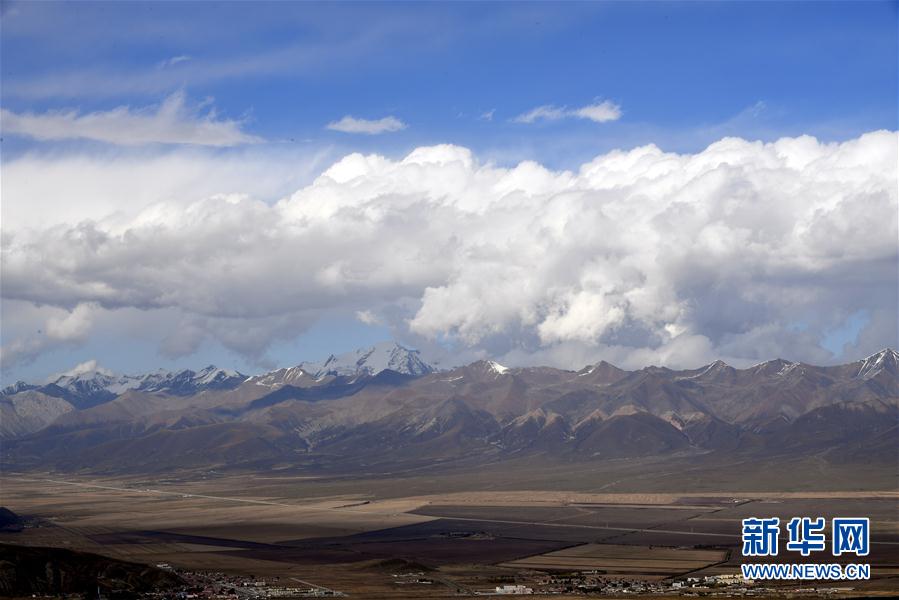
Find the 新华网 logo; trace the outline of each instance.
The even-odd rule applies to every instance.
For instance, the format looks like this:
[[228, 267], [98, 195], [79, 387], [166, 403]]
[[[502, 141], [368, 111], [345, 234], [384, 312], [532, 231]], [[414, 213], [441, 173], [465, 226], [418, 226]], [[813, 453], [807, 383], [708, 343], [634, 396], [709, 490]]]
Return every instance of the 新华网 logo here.
[[[870, 575], [870, 564], [796, 564], [780, 563], [776, 564], [741, 564], [744, 579], [868, 579]], [[870, 549], [870, 522], [868, 518], [858, 517], [836, 517], [831, 520], [830, 535], [831, 555], [835, 557], [850, 555], [861, 557], [868, 556]], [[779, 555], [779, 542], [781, 534], [781, 520], [776, 517], [764, 518], [751, 517], [742, 520], [742, 556], [747, 557], [775, 557]], [[794, 517], [784, 525], [787, 539], [784, 549], [808, 557], [827, 550], [827, 524], [825, 518]]]

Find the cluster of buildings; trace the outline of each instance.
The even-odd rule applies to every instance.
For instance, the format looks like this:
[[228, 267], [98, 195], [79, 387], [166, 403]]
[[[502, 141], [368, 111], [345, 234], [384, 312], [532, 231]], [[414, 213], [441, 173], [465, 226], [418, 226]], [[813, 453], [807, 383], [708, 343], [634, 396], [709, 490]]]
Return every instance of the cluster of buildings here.
[[[292, 583], [286, 584], [281, 582], [280, 579], [268, 580], [219, 572], [195, 572], [178, 570], [177, 574], [184, 580], [185, 584], [183, 588], [174, 592], [152, 595], [168, 600], [264, 600], [269, 598], [328, 597], [341, 597], [347, 595], [342, 592], [319, 586]], [[166, 570], [176, 571], [166, 563], [158, 563], [157, 567]]]
[[[817, 587], [785, 589], [764, 587], [743, 579], [740, 573], [689, 577], [672, 580], [649, 581], [640, 579], [610, 578], [601, 571], [583, 571], [547, 575], [522, 583], [517, 582], [495, 586], [492, 590], [464, 590], [479, 596], [513, 596], [539, 594], [578, 594], [679, 596], [765, 597], [787, 591], [795, 595], [823, 596], [851, 592], [853, 588]], [[216, 572], [194, 572], [177, 570], [178, 575], [186, 582], [182, 589], [174, 592], [147, 594], [158, 600], [265, 600], [270, 598], [335, 597], [347, 596], [343, 592], [298, 581], [288, 584], [277, 578], [269, 581], [257, 578]], [[397, 585], [431, 585], [442, 582], [439, 577], [435, 579], [422, 572], [408, 572], [391, 575]], [[161, 562], [157, 567], [174, 571], [170, 565]]]

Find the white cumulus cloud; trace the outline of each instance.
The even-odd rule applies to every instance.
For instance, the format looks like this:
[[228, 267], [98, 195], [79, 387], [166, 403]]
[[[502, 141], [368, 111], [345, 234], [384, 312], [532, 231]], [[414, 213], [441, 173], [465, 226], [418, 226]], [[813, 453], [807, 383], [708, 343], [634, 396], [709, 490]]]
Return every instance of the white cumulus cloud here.
[[221, 147], [260, 142], [261, 138], [243, 132], [241, 121], [218, 119], [214, 111], [202, 115], [196, 110], [188, 107], [183, 93], [177, 92], [165, 99], [160, 105], [134, 109], [128, 106], [122, 106], [106, 111], [82, 113], [76, 110], [53, 110], [42, 113], [18, 113], [0, 108], [0, 126], [6, 134], [15, 134], [43, 141], [74, 139], [85, 139], [120, 145], [132, 146], [157, 143], [164, 144], [184, 144]]
[[327, 129], [346, 133], [351, 133], [373, 135], [399, 131], [407, 128], [407, 125], [399, 119], [393, 116], [389, 116], [379, 119], [373, 120], [358, 118], [347, 115], [337, 121], [329, 123], [326, 127]]
[[369, 310], [360, 310], [355, 313], [358, 320], [363, 323], [367, 325], [375, 325], [381, 322], [379, 318], [373, 311]]
[[96, 373], [100, 373], [108, 376], [112, 376], [113, 372], [100, 366], [95, 358], [80, 363], [68, 370], [51, 375], [45, 380], [49, 383], [54, 382], [63, 377], [75, 377], [82, 375]]
[[[164, 352], [174, 356], [189, 353], [208, 336], [245, 355], [260, 358], [272, 342], [297, 334], [324, 313], [374, 323], [376, 318], [405, 338], [453, 343], [461, 356], [488, 355], [512, 364], [550, 362], [571, 367], [590, 359], [606, 358], [627, 367], [656, 363], [692, 367], [720, 357], [742, 365], [780, 355], [823, 363], [834, 358], [821, 344], [826, 334], [860, 311], [869, 316], [858, 337], [858, 353], [896, 345], [897, 265], [897, 133], [878, 131], [836, 144], [804, 136], [765, 143], [727, 137], [694, 154], [677, 154], [650, 145], [603, 154], [573, 170], [553, 170], [529, 160], [509, 168], [481, 162], [468, 148], [446, 145], [417, 148], [402, 158], [352, 153], [329, 166], [310, 183], [272, 204], [246, 194], [217, 194], [201, 198], [160, 200], [133, 214], [113, 220], [94, 219], [2, 232], [3, 299], [56, 307], [97, 306], [106, 311], [131, 311], [138, 316], [173, 310], [180, 315]], [[54, 329], [77, 336], [79, 319], [74, 312]], [[59, 181], [59, 198], [65, 198], [66, 181]]]
[[55, 309], [43, 322], [42, 328], [35, 337], [17, 337], [5, 343], [0, 351], [0, 362], [4, 368], [33, 361], [36, 357], [45, 352], [60, 346], [80, 344], [88, 338], [92, 328], [95, 316], [100, 309], [99, 305], [94, 302], [83, 302], [77, 304], [71, 311]]
[[72, 341], [81, 341], [86, 337], [90, 330], [93, 314], [98, 308], [97, 304], [92, 302], [79, 303], [70, 313], [61, 317], [52, 317], [47, 320], [45, 329], [46, 335], [54, 340], [63, 342]]

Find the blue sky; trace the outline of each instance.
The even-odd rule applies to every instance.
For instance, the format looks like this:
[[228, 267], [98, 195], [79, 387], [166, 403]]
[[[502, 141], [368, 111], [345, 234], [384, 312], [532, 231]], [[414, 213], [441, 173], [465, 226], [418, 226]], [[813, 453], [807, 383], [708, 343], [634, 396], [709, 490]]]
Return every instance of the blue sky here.
[[[527, 159], [553, 171], [574, 170], [603, 153], [653, 144], [667, 152], [695, 154], [728, 135], [768, 142], [808, 134], [823, 143], [852, 140], [870, 131], [897, 129], [897, 2], [297, 3], [31, 3], [3, 2], [0, 76], [4, 126], [2, 165], [10, 182], [3, 209], [5, 239], [21, 244], [19, 232], [43, 222], [60, 226], [140, 209], [159, 201], [193, 202], [205, 193], [245, 193], [271, 205], [312, 182], [327, 167], [354, 151], [398, 160], [417, 147], [448, 144], [470, 149], [479, 163], [511, 167]], [[450, 338], [458, 360], [490, 353], [522, 362], [584, 360], [606, 355], [631, 364], [652, 360], [688, 362], [727, 352], [738, 361], [758, 358], [731, 340], [746, 319], [737, 319], [720, 332], [693, 332], [712, 342], [703, 351], [663, 350], [667, 331], [690, 330], [686, 323], [639, 327], [624, 333], [640, 316], [631, 313], [597, 332], [594, 340], [558, 338], [530, 323], [526, 318], [499, 333], [471, 336], [456, 322], [442, 330], [422, 317], [428, 288], [452, 287], [466, 267], [447, 268], [445, 280], [407, 281], [370, 299], [377, 318], [359, 319], [359, 295], [329, 309], [304, 304], [302, 317], [275, 310], [245, 318], [289, 319], [290, 325], [244, 325], [264, 339], [250, 349], [212, 332], [209, 319], [238, 318], [197, 309], [187, 300], [168, 301], [170, 280], [162, 272], [157, 291], [135, 302], [136, 289], [86, 293], [87, 284], [114, 289], [119, 279], [103, 280], [93, 271], [71, 275], [78, 292], [41, 293], [10, 278], [4, 298], [3, 346], [21, 348], [4, 359], [4, 379], [42, 377], [91, 358], [122, 371], [215, 362], [248, 370], [296, 362], [393, 336], [423, 347]], [[879, 311], [861, 300], [844, 307], [809, 307], [799, 315], [784, 308], [769, 324], [808, 338], [758, 347], [824, 363], [873, 351], [857, 338]], [[80, 161], [91, 164], [82, 177], [29, 196], [26, 174]], [[28, 341], [50, 321], [82, 304], [92, 307], [91, 325], [57, 334], [54, 342]], [[198, 329], [197, 341], [172, 343], [179, 351], [162, 351], [164, 314]], [[399, 126], [374, 136], [327, 128], [345, 117], [375, 122], [392, 117]], [[106, 182], [128, 179], [124, 165], [138, 165], [147, 181], [130, 195]], [[568, 315], [575, 301], [561, 296], [534, 301], [538, 313]], [[587, 118], [577, 111], [603, 105], [615, 114], [603, 119]], [[126, 118], [98, 125], [85, 115], [112, 115], [124, 110]], [[154, 191], [160, 180], [183, 181], [184, 187]], [[21, 246], [22, 256], [33, 258], [44, 242]], [[226, 175], [248, 164], [245, 180], [231, 181]], [[195, 170], [184, 176], [171, 163], [181, 161]], [[161, 121], [167, 101], [178, 118]], [[586, 294], [582, 276], [567, 289]], [[550, 118], [525, 118], [540, 106]], [[225, 172], [220, 190], [207, 180]], [[190, 128], [205, 121], [211, 128], [198, 133]], [[574, 351], [557, 350], [569, 342], [580, 344]], [[879, 298], [880, 309], [893, 298]]]
[[[6, 4], [3, 55], [16, 59], [3, 61], [4, 106], [24, 111], [76, 106], [86, 112], [126, 104], [146, 106], [181, 88], [196, 102], [211, 96], [222, 115], [250, 119], [246, 129], [273, 142], [328, 143], [352, 148], [401, 151], [417, 145], [450, 141], [502, 157], [514, 153], [565, 166], [605, 149], [654, 142], [672, 150], [696, 150], [725, 134], [764, 138], [805, 133], [828, 139], [844, 139], [872, 129], [896, 127], [896, 2], [792, 3], [497, 3], [422, 4], [180, 3]], [[539, 105], [585, 106], [600, 97], [622, 105], [625, 118], [601, 128], [568, 121], [527, 128], [509, 120]], [[410, 126], [386, 139], [351, 139], [322, 127], [347, 113], [368, 119], [395, 114]], [[494, 110], [490, 123], [479, 117]]]

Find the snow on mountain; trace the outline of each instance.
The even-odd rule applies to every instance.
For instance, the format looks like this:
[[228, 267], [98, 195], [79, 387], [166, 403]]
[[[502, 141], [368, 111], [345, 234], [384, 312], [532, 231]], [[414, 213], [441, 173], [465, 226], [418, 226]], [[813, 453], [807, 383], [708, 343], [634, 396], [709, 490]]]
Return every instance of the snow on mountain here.
[[717, 360], [707, 365], [696, 370], [688, 375], [680, 376], [675, 379], [680, 380], [699, 380], [724, 382], [726, 380], [735, 376], [737, 372], [733, 367], [721, 360]]
[[76, 407], [81, 408], [105, 402], [126, 391], [138, 387], [140, 383], [139, 378], [130, 376], [120, 376], [112, 375], [107, 371], [99, 369], [80, 373], [75, 375], [62, 375], [39, 390], [44, 391], [51, 391], [62, 390], [67, 399], [75, 403]]
[[887, 348], [862, 360], [856, 378], [859, 379], [870, 379], [874, 377], [885, 370], [890, 373], [895, 374], [899, 374], [899, 354], [894, 350]]
[[383, 342], [374, 346], [353, 351], [338, 355], [331, 355], [322, 363], [304, 362], [299, 365], [301, 369], [317, 378], [329, 375], [342, 376], [375, 375], [387, 369], [406, 375], [420, 376], [436, 371], [434, 367], [422, 360], [418, 351], [406, 348], [394, 342]]
[[134, 377], [137, 381], [135, 388], [145, 391], [156, 389], [163, 389], [166, 385], [173, 377], [173, 373], [162, 369], [157, 370]]
[[782, 376], [787, 374], [798, 366], [800, 364], [782, 359], [775, 359], [756, 364], [749, 368], [756, 374], [766, 376]]
[[197, 373], [194, 380], [200, 385], [211, 385], [225, 382], [233, 378], [239, 378], [240, 374], [236, 371], [228, 369], [217, 368], [213, 366], [208, 366]]
[[587, 383], [602, 385], [607, 385], [619, 380], [627, 375], [627, 372], [605, 361], [601, 361], [593, 365], [589, 365], [577, 372], [577, 376]]
[[306, 362], [294, 367], [279, 370], [248, 378], [236, 371], [209, 366], [197, 371], [186, 369], [173, 372], [159, 370], [139, 375], [116, 375], [100, 367], [61, 375], [45, 385], [39, 386], [18, 382], [3, 389], [1, 394], [8, 397], [27, 390], [41, 391], [55, 397], [64, 397], [75, 403], [76, 407], [83, 408], [105, 402], [130, 390], [177, 395], [188, 395], [208, 389], [213, 390], [233, 389], [245, 381], [271, 387], [287, 384], [298, 385], [303, 377], [319, 378], [329, 375], [351, 376], [375, 375], [387, 369], [406, 375], [419, 376], [434, 372], [435, 368], [421, 359], [418, 351], [406, 348], [393, 342], [385, 342], [374, 346], [338, 355], [332, 355], [322, 364]]
[[43, 386], [32, 385], [20, 382], [3, 389], [2, 395], [10, 396], [26, 391], [35, 390], [53, 397], [62, 397], [71, 402], [78, 408], [84, 408], [108, 401], [130, 390], [181, 395], [193, 394], [206, 389], [231, 389], [245, 380], [245, 376], [235, 371], [209, 366], [197, 372], [187, 369], [175, 372], [160, 370], [140, 375], [117, 375], [99, 368], [74, 374], [62, 374]]
[[40, 386], [29, 384], [20, 380], [15, 383], [5, 387], [0, 391], [0, 396], [10, 396], [21, 392], [36, 389]]
[[703, 368], [699, 376], [705, 376], [717, 374], [731, 369], [731, 367], [721, 360], [717, 360]]
[[273, 387], [283, 385], [297, 385], [302, 384], [304, 379], [313, 379], [315, 378], [298, 365], [297, 367], [283, 368], [260, 375], [247, 378], [247, 382], [268, 387]]
[[511, 375], [513, 370], [492, 360], [483, 359], [466, 366], [460, 367], [449, 373], [458, 373], [466, 382], [477, 381], [493, 381], [503, 379], [505, 375]]
[[510, 369], [494, 361], [487, 361], [488, 366], [498, 375], [502, 375], [508, 372]]
[[246, 380], [245, 376], [234, 370], [223, 369], [210, 365], [197, 372], [187, 369], [172, 373], [164, 371], [159, 371], [136, 378], [139, 382], [135, 389], [142, 391], [168, 393], [176, 395], [185, 395], [208, 389], [230, 389], [236, 387], [241, 383]]

